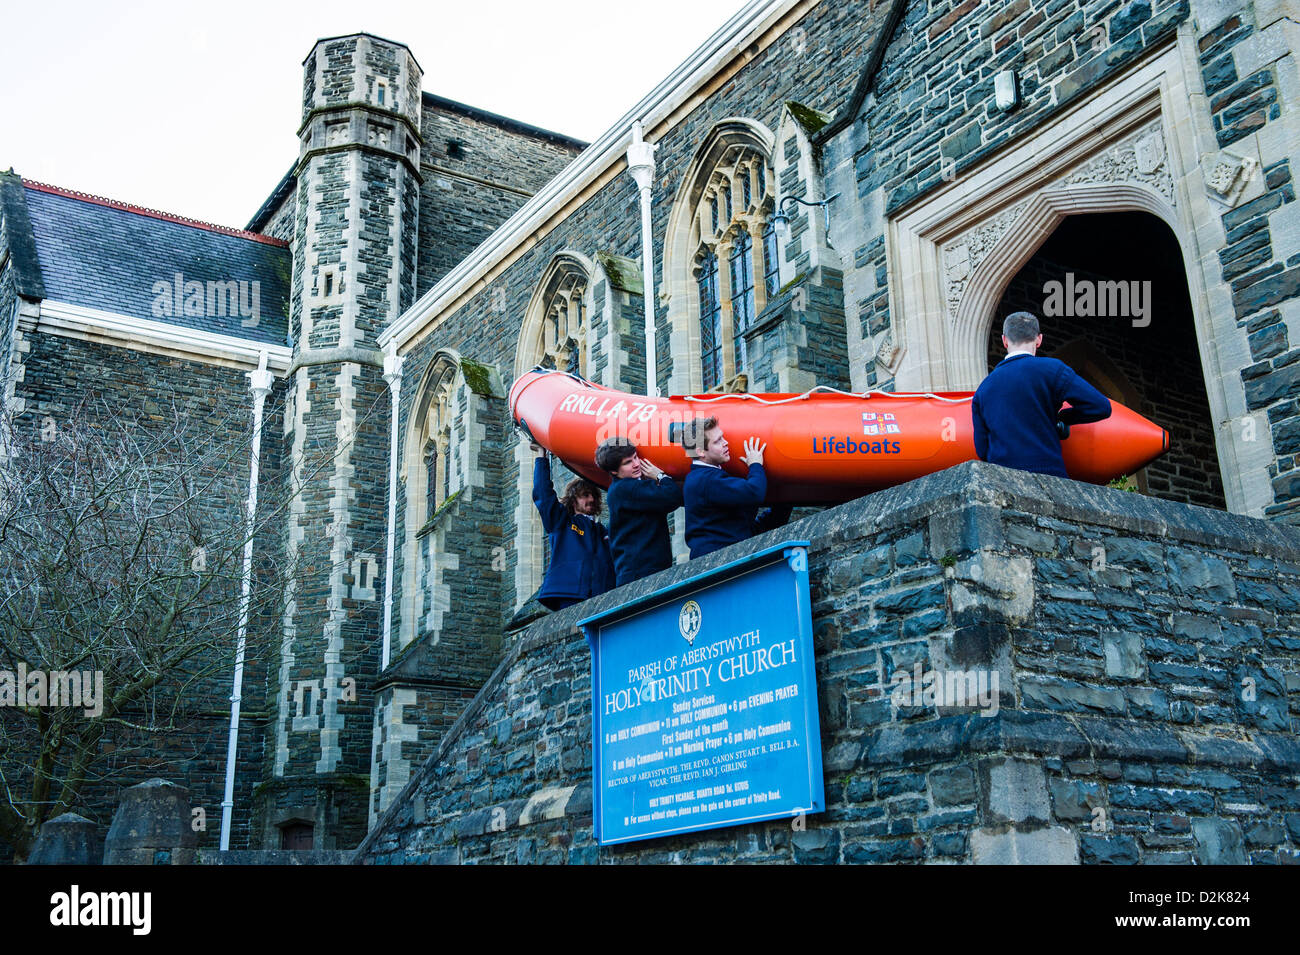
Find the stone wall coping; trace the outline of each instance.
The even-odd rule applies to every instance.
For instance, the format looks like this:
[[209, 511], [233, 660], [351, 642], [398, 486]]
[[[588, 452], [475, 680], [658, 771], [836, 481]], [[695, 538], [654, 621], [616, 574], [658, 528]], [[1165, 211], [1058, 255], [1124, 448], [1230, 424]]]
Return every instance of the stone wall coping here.
[[[695, 589], [707, 582], [716, 583], [784, 559], [785, 551], [791, 548], [805, 548], [811, 543], [807, 539], [797, 538], [779, 539], [785, 536], [777, 532], [764, 536], [767, 545], [714, 567], [672, 579], [674, 575], [662, 586], [636, 597], [623, 600], [577, 622], [579, 628], [585, 630], [587, 625], [599, 623], [605, 626], [638, 612], [650, 605]], [[777, 543], [768, 538], [777, 538]]]

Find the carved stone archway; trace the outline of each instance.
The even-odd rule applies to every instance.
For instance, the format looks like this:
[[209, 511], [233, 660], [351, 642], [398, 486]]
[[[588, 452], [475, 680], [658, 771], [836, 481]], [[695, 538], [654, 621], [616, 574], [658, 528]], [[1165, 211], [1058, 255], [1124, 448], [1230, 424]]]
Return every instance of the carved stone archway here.
[[1267, 476], [1268, 442], [1243, 442], [1238, 418], [1245, 408], [1237, 351], [1245, 344], [1214, 254], [1224, 243], [1219, 208], [1209, 200], [1216, 193], [1202, 158], [1217, 149], [1212, 131], [1192, 113], [1190, 96], [1201, 91], [1199, 77], [1185, 69], [1183, 46], [1195, 40], [1181, 35], [1175, 44], [953, 182], [905, 207], [887, 226], [891, 327], [866, 346], [898, 390], [972, 390], [985, 375], [987, 340], [996, 307], [1006, 286], [1067, 215], [1141, 210], [1167, 223], [1180, 246], [1228, 510], [1259, 515], [1272, 498]]
[[[987, 373], [986, 348], [997, 305], [1008, 284], [1068, 215], [1144, 210], [1169, 224], [1182, 248], [1186, 248], [1173, 207], [1163, 195], [1150, 186], [1123, 182], [1067, 183], [1047, 189], [1009, 211], [1015, 213], [966, 234], [943, 247], [945, 285], [953, 349], [949, 365], [950, 378], [960, 390], [973, 390]], [[974, 267], [954, 269], [947, 266], [964, 259]], [[1159, 138], [1158, 128], [1148, 134]]]

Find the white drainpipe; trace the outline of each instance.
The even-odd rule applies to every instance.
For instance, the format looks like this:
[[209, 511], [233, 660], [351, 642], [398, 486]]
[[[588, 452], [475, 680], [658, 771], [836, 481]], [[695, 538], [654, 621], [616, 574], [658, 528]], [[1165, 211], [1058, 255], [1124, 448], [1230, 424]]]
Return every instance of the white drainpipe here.
[[654, 153], [658, 145], [645, 142], [642, 137], [642, 125], [639, 120], [632, 123], [632, 141], [626, 154], [629, 171], [639, 187], [642, 225], [642, 247], [646, 352], [647, 396], [658, 396], [654, 308], [655, 303], [653, 273], [653, 241], [651, 219], [652, 188], [655, 169]]
[[220, 844], [221, 851], [228, 851], [234, 801], [233, 796], [238, 738], [238, 726], [242, 693], [242, 684], [250, 603], [255, 520], [257, 500], [261, 433], [264, 401], [272, 389], [273, 375], [267, 368], [268, 354], [262, 351], [257, 370], [247, 373], [253, 398], [253, 427], [250, 457], [250, 480], [247, 507], [246, 539], [244, 547], [239, 624], [231, 701], [231, 716], [228, 742]]
[[383, 376], [389, 387], [391, 396], [390, 407], [391, 426], [390, 431], [390, 462], [385, 569], [385, 590], [382, 647], [381, 672], [389, 667], [391, 648], [393, 570], [395, 546], [395, 524], [398, 466], [399, 402], [403, 357], [396, 353], [396, 344], [385, 353]]

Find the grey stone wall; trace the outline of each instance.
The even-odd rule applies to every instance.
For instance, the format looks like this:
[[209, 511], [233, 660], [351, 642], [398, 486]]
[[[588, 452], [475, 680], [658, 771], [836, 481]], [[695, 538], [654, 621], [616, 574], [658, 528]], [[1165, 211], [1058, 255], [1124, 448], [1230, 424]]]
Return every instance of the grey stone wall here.
[[0, 174], [0, 411], [10, 409], [11, 390], [20, 371], [11, 366], [11, 361], [22, 362], [24, 346], [18, 346], [16, 355], [14, 342], [17, 313], [23, 299], [33, 303], [45, 295], [38, 255], [21, 178], [12, 171]]
[[[888, 277], [884, 234], [880, 234], [854, 251], [854, 269], [867, 272], [870, 276], [866, 286], [870, 291], [864, 294], [857, 303], [857, 315], [859, 334], [864, 340], [873, 338], [890, 328]], [[888, 372], [879, 370], [873, 356], [865, 361], [865, 380], [867, 387], [893, 391], [892, 378]]]
[[[43, 334], [27, 334], [31, 347], [25, 361], [25, 374], [15, 393], [26, 402], [26, 412], [16, 421], [20, 428], [38, 431], [47, 415], [62, 425], [84, 399], [97, 399], [127, 418], [156, 416], [166, 421], [175, 406], [187, 423], [186, 440], [192, 448], [218, 448], [229, 455], [204, 497], [207, 528], [240, 528], [248, 489], [252, 398], [243, 371]], [[197, 657], [124, 719], [156, 730], [141, 734], [121, 725], [106, 733], [93, 781], [75, 811], [107, 828], [122, 789], [160, 775], [190, 790], [194, 806], [205, 809], [207, 828], [199, 834], [200, 846], [215, 846], [219, 837], [234, 658], [232, 639], [228, 652]], [[270, 612], [250, 618], [237, 762], [232, 846], [243, 849], [258, 843], [250, 828], [253, 790], [262, 773], [271, 637], [278, 625], [278, 613]], [[273, 436], [283, 431], [283, 383], [278, 383], [265, 405], [259, 488], [259, 513], [265, 517], [280, 508], [280, 461]], [[265, 604], [264, 594], [281, 566], [275, 524], [259, 533], [254, 552], [254, 605]], [[85, 407], [91, 423], [97, 420], [104, 408], [93, 401]], [[175, 687], [186, 687], [178, 700]], [[180, 707], [171, 715], [172, 701]]]
[[[864, 116], [870, 139], [855, 157], [860, 196], [883, 186], [887, 213], [942, 183], [945, 167], [951, 178], [1128, 68], [1139, 56], [1165, 40], [1189, 14], [1187, 0], [1016, 0], [988, 5], [973, 0], [923, 0], [909, 4], [897, 37], [889, 46]], [[1019, 70], [1021, 108], [1007, 113], [996, 111], [993, 94], [994, 75], [1005, 68]]]
[[289, 242], [293, 241], [296, 200], [296, 190], [289, 194], [272, 216], [263, 230], [263, 234]]
[[421, 134], [425, 144], [421, 154], [420, 247], [417, 283], [419, 294], [423, 294], [482, 241], [580, 152], [581, 144], [566, 137], [548, 134], [426, 94], [422, 99]]
[[1223, 279], [1230, 284], [1237, 326], [1247, 332], [1252, 363], [1241, 369], [1248, 411], [1266, 413], [1272, 430], [1276, 461], [1270, 466], [1275, 502], [1264, 513], [1291, 523], [1300, 523], [1300, 477], [1296, 454], [1300, 432], [1300, 365], [1300, 348], [1292, 347], [1286, 323], [1278, 309], [1300, 296], [1300, 263], [1294, 214], [1295, 188], [1288, 160], [1275, 158], [1288, 135], [1280, 123], [1283, 105], [1278, 97], [1277, 72], [1286, 66], [1278, 61], [1289, 49], [1281, 33], [1287, 23], [1275, 5], [1259, 4], [1241, 10], [1197, 33], [1199, 61], [1219, 146], [1248, 154], [1257, 143], [1265, 164], [1259, 172], [1266, 188], [1262, 195], [1223, 214], [1226, 244], [1219, 254]]
[[847, 349], [842, 280], [839, 270], [824, 267], [814, 272], [803, 274], [786, 289], [772, 299], [744, 334], [750, 360], [751, 379], [747, 389], [755, 393], [801, 391], [813, 383], [843, 389], [849, 389]]
[[[1300, 747], [1295, 734], [1300, 707], [1300, 533], [1282, 525], [978, 463], [970, 463], [867, 497], [553, 615], [530, 628], [358, 852], [363, 863], [920, 862], [1300, 862]], [[785, 537], [808, 539], [827, 812], [802, 820], [769, 822], [601, 849], [592, 840], [590, 656], [576, 620]], [[1000, 677], [997, 710], [915, 705], [892, 698], [896, 674], [919, 666], [932, 671], [975, 670]]]

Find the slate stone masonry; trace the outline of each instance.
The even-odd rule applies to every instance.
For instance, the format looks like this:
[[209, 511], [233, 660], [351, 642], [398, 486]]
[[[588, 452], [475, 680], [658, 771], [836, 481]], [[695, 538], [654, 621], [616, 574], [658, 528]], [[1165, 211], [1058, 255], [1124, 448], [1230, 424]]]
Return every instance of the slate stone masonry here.
[[[358, 851], [361, 863], [957, 862], [1161, 863], [1300, 862], [1300, 741], [1300, 533], [1287, 526], [976, 463], [968, 463], [827, 511], [777, 531], [540, 620], [517, 644]], [[590, 656], [575, 620], [773, 542], [780, 536], [808, 538], [827, 811], [803, 820], [769, 822], [601, 849], [592, 838]], [[925, 671], [981, 670], [999, 677], [998, 711], [894, 704], [895, 671], [911, 672], [918, 663]]]

